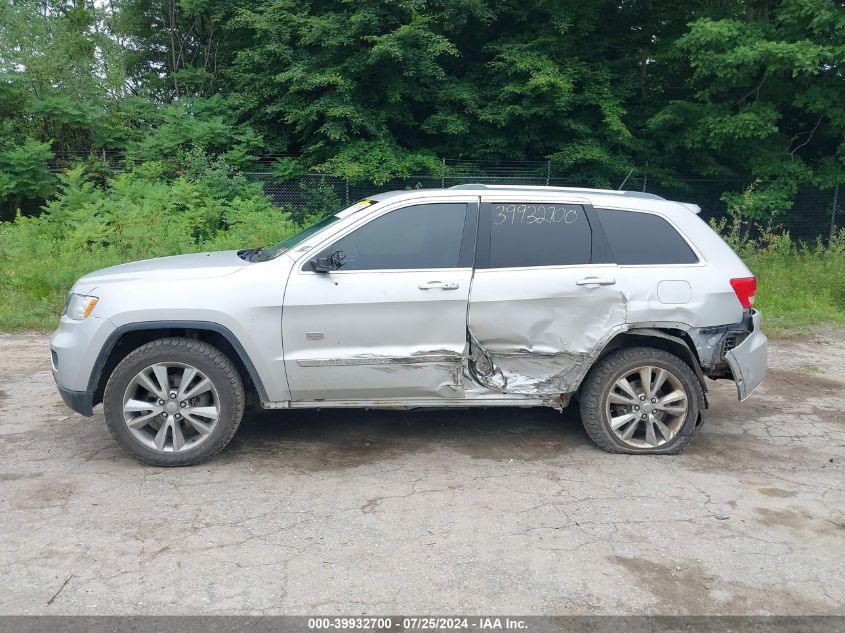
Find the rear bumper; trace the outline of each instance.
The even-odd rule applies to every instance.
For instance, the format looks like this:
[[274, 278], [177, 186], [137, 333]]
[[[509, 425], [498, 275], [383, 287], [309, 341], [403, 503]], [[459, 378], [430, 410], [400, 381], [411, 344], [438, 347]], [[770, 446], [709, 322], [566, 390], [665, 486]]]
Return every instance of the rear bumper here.
[[743, 402], [756, 389], [765, 377], [767, 370], [768, 338], [760, 331], [760, 316], [759, 312], [752, 310], [749, 328], [750, 334], [738, 345], [725, 354], [725, 358], [731, 370], [737, 389], [738, 399]]

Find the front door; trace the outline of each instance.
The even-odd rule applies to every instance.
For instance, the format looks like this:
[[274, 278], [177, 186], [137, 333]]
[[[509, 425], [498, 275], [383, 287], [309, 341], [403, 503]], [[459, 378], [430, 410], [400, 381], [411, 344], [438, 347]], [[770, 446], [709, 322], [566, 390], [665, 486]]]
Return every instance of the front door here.
[[468, 328], [472, 341], [473, 371], [480, 382], [502, 393], [551, 396], [573, 391], [592, 361], [591, 355], [611, 336], [625, 328], [627, 301], [617, 280], [619, 270], [610, 257], [603, 232], [590, 207], [574, 198], [553, 202], [532, 200], [530, 194], [491, 194], [482, 204], [479, 223], [477, 265], [470, 301]]
[[[478, 204], [477, 198], [458, 196], [449, 199], [421, 200], [374, 212], [317, 253], [304, 256], [292, 270], [285, 293], [282, 323], [286, 374], [293, 401], [363, 401], [430, 398], [450, 399], [463, 397], [462, 359], [466, 349], [466, 315], [472, 272]], [[338, 253], [344, 262], [338, 270], [326, 273], [314, 272], [308, 262], [313, 257], [326, 257]]]

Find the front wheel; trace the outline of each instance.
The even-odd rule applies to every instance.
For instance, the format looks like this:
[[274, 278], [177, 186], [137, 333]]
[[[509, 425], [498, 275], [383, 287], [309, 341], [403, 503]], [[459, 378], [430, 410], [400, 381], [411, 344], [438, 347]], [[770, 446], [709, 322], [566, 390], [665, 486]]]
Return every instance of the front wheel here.
[[585, 380], [580, 399], [581, 416], [586, 431], [597, 446], [609, 452], [618, 453], [678, 453], [688, 445], [698, 430], [699, 416], [704, 397], [701, 385], [693, 370], [679, 357], [660, 349], [640, 347], [615, 351], [597, 363]]
[[158, 466], [184, 466], [196, 464], [213, 456], [227, 445], [238, 428], [244, 409], [244, 391], [240, 376], [229, 358], [218, 349], [201, 341], [176, 337], [155, 340], [139, 347], [126, 356], [113, 371], [106, 385], [104, 396], [104, 412], [107, 425], [112, 435], [125, 450], [143, 462]]

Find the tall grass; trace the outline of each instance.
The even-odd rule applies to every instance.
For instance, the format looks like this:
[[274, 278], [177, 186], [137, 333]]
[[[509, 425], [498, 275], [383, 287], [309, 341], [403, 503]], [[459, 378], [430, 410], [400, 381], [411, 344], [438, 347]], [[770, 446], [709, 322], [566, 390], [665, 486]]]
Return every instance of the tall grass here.
[[780, 232], [771, 228], [757, 228], [758, 237], [751, 238], [748, 231], [743, 231], [739, 221], [722, 221], [711, 224], [743, 259], [758, 279], [758, 290], [754, 307], [761, 311], [765, 331], [772, 337], [786, 337], [806, 334], [816, 327], [826, 325], [845, 325], [845, 228], [835, 232], [827, 244], [818, 239], [815, 243], [794, 242], [788, 232]]

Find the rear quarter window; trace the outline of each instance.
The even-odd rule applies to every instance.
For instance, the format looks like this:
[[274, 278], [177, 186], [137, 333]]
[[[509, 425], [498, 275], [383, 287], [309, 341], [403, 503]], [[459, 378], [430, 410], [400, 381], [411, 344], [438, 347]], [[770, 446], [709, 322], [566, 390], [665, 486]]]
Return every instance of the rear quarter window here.
[[670, 223], [661, 217], [652, 213], [603, 209], [594, 209], [600, 221], [616, 263], [620, 265], [648, 265], [693, 264], [699, 261], [694, 252], [686, 241]]

